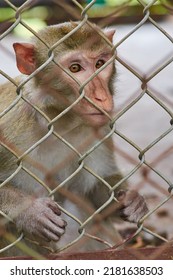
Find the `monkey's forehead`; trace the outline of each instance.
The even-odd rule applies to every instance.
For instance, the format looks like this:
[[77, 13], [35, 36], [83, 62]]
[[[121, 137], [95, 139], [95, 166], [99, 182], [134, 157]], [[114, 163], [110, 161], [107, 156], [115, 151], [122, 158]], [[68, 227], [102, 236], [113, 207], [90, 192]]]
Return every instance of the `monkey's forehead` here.
[[65, 61], [72, 62], [83, 61], [83, 59], [89, 61], [93, 62], [94, 60], [101, 59], [101, 58], [107, 60], [111, 58], [112, 56], [112, 50], [109, 50], [108, 48], [104, 48], [99, 50], [97, 48], [95, 51], [95, 49], [91, 51], [90, 49], [85, 50], [81, 49], [78, 50], [77, 48], [75, 51], [75, 49], [69, 52], [69, 51], [64, 52], [61, 56], [58, 57], [58, 61]]
[[[97, 26], [92, 24], [88, 25], [87, 23], [82, 26], [78, 29], [78, 24], [73, 22], [67, 22], [69, 23], [65, 23], [47, 27], [39, 33], [40, 36], [42, 40], [42, 41], [46, 43], [44, 44], [50, 47], [54, 46], [61, 51], [66, 50], [64, 49], [71, 50], [82, 48], [85, 49], [90, 49], [91, 51], [98, 50], [106, 46], [107, 45], [110, 49], [111, 47], [110, 46], [103, 37], [105, 36], [103, 31]], [[38, 39], [35, 40], [35, 42], [36, 48], [40, 49], [40, 44], [42, 44], [42, 42]], [[59, 45], [59, 40], [61, 40], [61, 42]], [[73, 32], [72, 34], [70, 33]]]

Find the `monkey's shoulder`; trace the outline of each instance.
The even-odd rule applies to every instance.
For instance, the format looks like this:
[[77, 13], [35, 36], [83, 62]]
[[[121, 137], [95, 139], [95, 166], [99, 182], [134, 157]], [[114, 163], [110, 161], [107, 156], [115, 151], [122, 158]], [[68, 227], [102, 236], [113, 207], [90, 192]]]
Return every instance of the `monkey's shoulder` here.
[[0, 112], [2, 111], [9, 106], [14, 101], [17, 96], [17, 91], [16, 93], [17, 88], [21, 81], [20, 75], [14, 79], [13, 78], [13, 82], [6, 82], [0, 85]]

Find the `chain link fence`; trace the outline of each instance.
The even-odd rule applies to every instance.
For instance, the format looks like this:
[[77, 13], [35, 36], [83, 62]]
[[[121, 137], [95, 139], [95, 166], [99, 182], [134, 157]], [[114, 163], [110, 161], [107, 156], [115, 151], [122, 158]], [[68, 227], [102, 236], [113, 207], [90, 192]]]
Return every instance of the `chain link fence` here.
[[[17, 104], [22, 100], [28, 104], [46, 120], [48, 131], [40, 140], [27, 147], [25, 151], [20, 150], [14, 143], [5, 137], [3, 127], [0, 126], [0, 145], [16, 159], [16, 169], [10, 172], [9, 176], [3, 180], [1, 179], [0, 188], [4, 188], [22, 171], [39, 184], [52, 198], [57, 191], [62, 196], [67, 197], [70, 202], [77, 204], [81, 211], [87, 212], [87, 216], [83, 221], [59, 205], [60, 209], [78, 225], [78, 236], [58, 249], [52, 250], [51, 246], [46, 246], [44, 255], [69, 252], [74, 252], [89, 240], [93, 243], [99, 243], [110, 249], [101, 253], [94, 252], [90, 253], [92, 258], [101, 258], [103, 253], [105, 258], [128, 258], [130, 253], [136, 258], [141, 259], [145, 257], [144, 251], [139, 251], [135, 248], [154, 246], [153, 259], [164, 255], [165, 250], [171, 249], [170, 245], [173, 235], [172, 216], [173, 146], [172, 142], [173, 118], [172, 72], [173, 68], [173, 50], [172, 13], [173, 9], [172, 1], [129, 1], [57, 1], [37, 1], [33, 0], [23, 1], [2, 0], [0, 6], [0, 12], [7, 13], [0, 16], [0, 71], [2, 83], [9, 80], [8, 86], [16, 89], [16, 98], [0, 112], [0, 123]], [[84, 138], [77, 148], [54, 130], [54, 122], [60, 122], [62, 117], [70, 111], [83, 97], [91, 103], [93, 102], [84, 95], [85, 86], [100, 72], [94, 73], [79, 89], [80, 97], [60, 114], [51, 119], [33, 103], [28, 100], [23, 94], [23, 89], [31, 79], [54, 59], [53, 54], [54, 49], [83, 26], [89, 20], [95, 22], [100, 26], [115, 26], [117, 33], [114, 42], [111, 46], [115, 51], [115, 55], [98, 71], [102, 71], [115, 59], [117, 68], [117, 78], [115, 85], [117, 93], [115, 97], [116, 111], [110, 121], [108, 134], [97, 136], [97, 143], [91, 146], [87, 144], [93, 141], [90, 136]], [[44, 25], [63, 21], [78, 20], [77, 26], [68, 34], [49, 49], [49, 58], [39, 69], [19, 83], [13, 77], [17, 72], [11, 46], [13, 42], [22, 41], [18, 36], [20, 32], [26, 36], [26, 31], [43, 41], [37, 32], [38, 25]], [[119, 234], [118, 240], [104, 223], [105, 217], [109, 215], [111, 209], [110, 205], [114, 197], [114, 190], [128, 180], [128, 188], [137, 190], [145, 196], [149, 209], [148, 214], [136, 225], [118, 220], [113, 223]], [[85, 160], [89, 154], [94, 157], [95, 153], [111, 136], [115, 141], [115, 146], [111, 147], [123, 172], [123, 178], [117, 184], [112, 187], [89, 166], [85, 165]], [[109, 190], [110, 198], [95, 210], [73, 192], [65, 188], [66, 184], [75, 178], [82, 169], [91, 174]], [[12, 221], [6, 214], [1, 211], [0, 234], [7, 242], [0, 249], [0, 254], [3, 258], [9, 248], [18, 248], [21, 255], [25, 255], [35, 258], [43, 258], [37, 249], [43, 245], [34, 240], [28, 240], [23, 233], [13, 235], [4, 227]], [[45, 142], [52, 135], [71, 151], [72, 157], [67, 157], [64, 162], [55, 163], [51, 170], [46, 170], [43, 161], [36, 162], [32, 160], [31, 153]], [[74, 172], [57, 185], [54, 175], [61, 171], [73, 158], [73, 153], [77, 158], [78, 166]], [[90, 256], [76, 253], [75, 258]], [[80, 153], [84, 148], [90, 146], [86, 152]], [[88, 231], [87, 227], [92, 223], [92, 229]], [[167, 258], [171, 258], [172, 252], [169, 251]], [[5, 166], [4, 159], [0, 159], [1, 164]], [[121, 249], [121, 253], [117, 253], [116, 249]], [[28, 163], [24, 165], [26, 158]], [[44, 174], [44, 178], [39, 174]], [[24, 238], [25, 243], [21, 242]], [[137, 48], [141, 46], [141, 50]]]

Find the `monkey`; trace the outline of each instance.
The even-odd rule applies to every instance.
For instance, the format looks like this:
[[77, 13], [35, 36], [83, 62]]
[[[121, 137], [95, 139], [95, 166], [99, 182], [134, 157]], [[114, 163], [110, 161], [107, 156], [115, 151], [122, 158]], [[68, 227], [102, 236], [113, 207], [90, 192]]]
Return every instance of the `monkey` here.
[[[106, 245], [89, 239], [81, 245], [74, 241], [84, 232], [83, 223], [98, 210], [98, 217], [94, 221], [105, 225], [107, 231], [112, 230], [112, 235], [116, 235], [116, 231], [112, 227], [112, 219], [120, 214], [125, 219], [131, 222], [137, 222], [148, 212], [148, 208], [142, 195], [135, 191], [126, 189], [126, 184], [117, 165], [113, 142], [110, 125], [114, 111], [114, 83], [116, 79], [115, 52], [112, 46], [115, 30], [109, 29], [102, 30], [96, 25], [87, 21], [77, 29], [79, 22], [67, 22], [46, 27], [38, 33], [38, 38], [34, 37], [30, 43], [13, 43], [17, 66], [21, 74], [14, 79], [14, 83], [8, 82], [2, 85], [0, 89], [0, 148], [0, 213], [10, 218], [10, 222], [6, 223], [6, 232], [11, 232], [17, 236], [22, 232], [24, 236], [23, 242], [27, 244], [28, 240], [33, 240], [42, 246], [29, 243], [37, 252], [43, 253], [48, 246], [56, 252], [71, 242], [80, 250], [97, 250]], [[109, 216], [99, 221], [102, 212], [99, 208], [110, 199], [110, 205], [116, 207]], [[22, 251], [14, 246], [1, 254], [7, 256], [22, 255]], [[1, 249], [9, 244], [6, 239], [2, 237], [0, 243]], [[120, 184], [112, 193], [111, 190], [116, 184]], [[86, 222], [86, 228], [90, 226], [90, 222]]]

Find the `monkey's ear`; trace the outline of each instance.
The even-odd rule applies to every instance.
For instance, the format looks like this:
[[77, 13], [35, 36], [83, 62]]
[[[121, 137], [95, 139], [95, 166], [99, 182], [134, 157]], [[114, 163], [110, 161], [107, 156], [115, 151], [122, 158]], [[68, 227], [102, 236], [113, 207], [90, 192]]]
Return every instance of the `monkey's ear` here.
[[104, 33], [109, 40], [113, 43], [113, 37], [116, 31], [115, 29], [106, 29], [105, 28]]
[[13, 45], [14, 51], [15, 49], [17, 68], [18, 66], [19, 71], [24, 74], [29, 75], [36, 69], [35, 55], [35, 51], [34, 46], [33, 44], [25, 43], [14, 43]]

